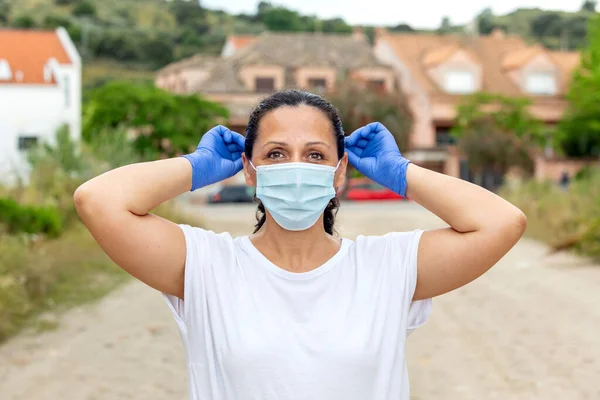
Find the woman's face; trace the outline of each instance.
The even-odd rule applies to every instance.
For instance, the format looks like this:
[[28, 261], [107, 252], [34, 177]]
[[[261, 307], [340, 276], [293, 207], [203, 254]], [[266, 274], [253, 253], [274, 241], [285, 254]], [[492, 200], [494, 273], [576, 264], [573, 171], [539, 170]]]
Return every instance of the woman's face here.
[[[300, 162], [332, 166], [337, 166], [339, 160], [337, 146], [331, 122], [323, 112], [311, 106], [302, 105], [298, 107], [280, 107], [268, 113], [260, 120], [258, 134], [253, 147], [252, 162], [256, 166], [295, 162]], [[342, 186], [344, 182], [348, 155], [344, 154], [334, 178], [334, 184], [336, 188]], [[244, 153], [243, 158], [245, 178], [248, 185], [256, 186], [256, 174]]]

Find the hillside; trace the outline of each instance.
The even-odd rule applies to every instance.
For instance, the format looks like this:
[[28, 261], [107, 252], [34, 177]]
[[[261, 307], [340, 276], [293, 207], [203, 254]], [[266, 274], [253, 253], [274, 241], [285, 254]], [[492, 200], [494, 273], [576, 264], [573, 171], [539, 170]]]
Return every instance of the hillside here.
[[[86, 75], [86, 86], [93, 86], [113, 77], [122, 77], [132, 78], [139, 71], [152, 71], [175, 60], [197, 53], [218, 54], [228, 33], [245, 34], [255, 34], [266, 30], [277, 31], [303, 31], [350, 32], [353, 28], [341, 19], [322, 20], [314, 16], [302, 15], [295, 11], [262, 1], [253, 15], [231, 15], [222, 11], [202, 8], [197, 1], [173, 0], [0, 0], [0, 27], [45, 28], [65, 27], [78, 47], [87, 65], [95, 65], [94, 73]], [[506, 15], [495, 15], [488, 9], [482, 11], [478, 17], [477, 28], [480, 34], [486, 34], [497, 27], [553, 48], [577, 49], [584, 44], [587, 20], [595, 7], [595, 2], [587, 0], [578, 13], [557, 12], [535, 9], [520, 9]], [[437, 32], [442, 33], [463, 32], [467, 27], [451, 24], [449, 19], [445, 18]], [[391, 31], [415, 31], [409, 24], [399, 22], [398, 26], [388, 27]], [[372, 27], [365, 27], [365, 32], [372, 38]], [[148, 75], [140, 72], [140, 79], [147, 79]]]

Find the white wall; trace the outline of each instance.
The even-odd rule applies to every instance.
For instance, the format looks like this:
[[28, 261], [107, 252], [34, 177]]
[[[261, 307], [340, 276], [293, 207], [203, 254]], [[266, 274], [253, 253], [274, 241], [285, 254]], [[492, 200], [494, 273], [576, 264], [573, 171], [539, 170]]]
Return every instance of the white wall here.
[[[7, 183], [11, 182], [15, 174], [22, 175], [27, 174], [27, 164], [24, 152], [18, 150], [19, 136], [37, 136], [39, 141], [52, 141], [57, 128], [63, 124], [76, 125], [70, 118], [73, 111], [64, 109], [64, 99], [63, 88], [58, 85], [0, 85], [0, 181]], [[76, 131], [79, 136], [80, 127]]]
[[56, 131], [62, 124], [68, 124], [70, 135], [76, 140], [80, 140], [81, 133], [81, 60], [76, 48], [64, 28], [58, 28], [56, 32], [71, 61], [71, 64], [60, 65], [54, 59], [48, 60], [47, 66], [51, 69], [57, 83], [53, 85], [28, 85], [20, 84], [0, 85], [0, 183], [10, 183], [17, 174], [25, 179], [28, 171], [28, 165], [25, 152], [18, 150], [19, 136], [37, 136], [39, 142], [50, 142], [54, 139]]

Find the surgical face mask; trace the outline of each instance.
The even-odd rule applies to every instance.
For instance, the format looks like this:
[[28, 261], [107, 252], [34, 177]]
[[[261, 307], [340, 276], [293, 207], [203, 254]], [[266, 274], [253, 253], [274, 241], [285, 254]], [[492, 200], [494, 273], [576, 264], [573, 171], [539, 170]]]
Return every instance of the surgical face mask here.
[[277, 164], [256, 167], [250, 162], [251, 166], [256, 170], [257, 182], [256, 195], [277, 223], [286, 230], [295, 231], [305, 230], [313, 226], [324, 211], [329, 202], [336, 194], [333, 186], [334, 176], [339, 164], [335, 167], [299, 162]]

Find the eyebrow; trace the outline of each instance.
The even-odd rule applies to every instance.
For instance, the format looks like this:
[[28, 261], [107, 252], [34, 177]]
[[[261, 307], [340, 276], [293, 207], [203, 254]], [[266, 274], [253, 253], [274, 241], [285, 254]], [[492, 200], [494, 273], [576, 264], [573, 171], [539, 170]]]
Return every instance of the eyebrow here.
[[[287, 147], [288, 145], [287, 143], [283, 142], [273, 141], [269, 141], [262, 146], [265, 147], [269, 145], [278, 145], [283, 147]], [[314, 141], [306, 143], [305, 147], [309, 146], [318, 145], [323, 145], [329, 148], [330, 147], [326, 142], [318, 141]]]

